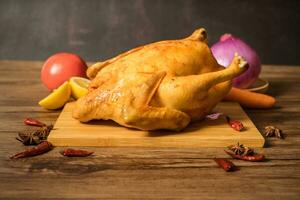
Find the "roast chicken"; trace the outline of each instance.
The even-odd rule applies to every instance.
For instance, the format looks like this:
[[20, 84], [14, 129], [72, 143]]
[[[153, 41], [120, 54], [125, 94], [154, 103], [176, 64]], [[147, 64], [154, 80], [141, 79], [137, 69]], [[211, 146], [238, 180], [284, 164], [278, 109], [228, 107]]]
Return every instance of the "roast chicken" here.
[[112, 120], [123, 126], [143, 130], [147, 130], [166, 129], [178, 131], [186, 127], [190, 122], [203, 119], [229, 91], [231, 87], [231, 80], [235, 77], [244, 72], [247, 68], [247, 62], [236, 53], [229, 67], [225, 68], [217, 63], [210, 50], [207, 44], [207, 34], [205, 29], [201, 28], [194, 31], [189, 37], [179, 40], [170, 40], [153, 43], [133, 49], [103, 62], [99, 62], [89, 67], [87, 71], [87, 76], [92, 80], [87, 95], [77, 100], [73, 113], [73, 117], [83, 122], [87, 122], [91, 120]]

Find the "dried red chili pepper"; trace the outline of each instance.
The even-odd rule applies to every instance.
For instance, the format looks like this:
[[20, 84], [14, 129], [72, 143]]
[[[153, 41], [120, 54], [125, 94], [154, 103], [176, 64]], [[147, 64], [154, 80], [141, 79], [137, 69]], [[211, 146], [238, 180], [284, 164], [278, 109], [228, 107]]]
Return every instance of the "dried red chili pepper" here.
[[78, 149], [74, 149], [69, 148], [65, 149], [59, 152], [64, 156], [71, 157], [86, 157], [92, 155], [94, 152], [84, 150]]
[[227, 123], [231, 126], [230, 127], [237, 131], [242, 131], [244, 128], [243, 124], [239, 121], [235, 120], [231, 120], [230, 117], [226, 116]]
[[21, 158], [34, 156], [42, 154], [47, 152], [51, 150], [53, 146], [52, 145], [51, 143], [47, 141], [44, 141], [35, 147], [28, 149], [25, 150], [14, 155], [9, 158], [12, 159], [16, 159]]
[[227, 172], [232, 171], [234, 171], [236, 168], [234, 164], [230, 161], [226, 159], [218, 158], [216, 158], [214, 159], [217, 164]]
[[242, 160], [256, 162], [263, 161], [265, 160], [265, 156], [262, 154], [245, 155], [239, 155], [235, 154], [232, 152], [225, 150], [224, 151], [233, 158], [239, 159]]
[[47, 126], [45, 123], [41, 122], [38, 120], [31, 118], [26, 118], [24, 121], [25, 124], [27, 125], [36, 126], [40, 127]]

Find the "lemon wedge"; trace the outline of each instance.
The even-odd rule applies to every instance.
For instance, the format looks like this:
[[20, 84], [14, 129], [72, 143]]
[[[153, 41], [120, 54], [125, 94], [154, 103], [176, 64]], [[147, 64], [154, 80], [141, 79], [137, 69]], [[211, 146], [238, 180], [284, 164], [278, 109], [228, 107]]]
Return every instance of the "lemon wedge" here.
[[39, 102], [39, 105], [47, 109], [57, 109], [63, 107], [64, 105], [69, 99], [71, 95], [71, 89], [70, 85], [66, 80], [61, 86], [56, 89], [50, 94]]
[[91, 81], [88, 79], [80, 77], [73, 77], [69, 80], [72, 92], [72, 96], [76, 99], [77, 99], [87, 94], [88, 90], [89, 89], [87, 89]]

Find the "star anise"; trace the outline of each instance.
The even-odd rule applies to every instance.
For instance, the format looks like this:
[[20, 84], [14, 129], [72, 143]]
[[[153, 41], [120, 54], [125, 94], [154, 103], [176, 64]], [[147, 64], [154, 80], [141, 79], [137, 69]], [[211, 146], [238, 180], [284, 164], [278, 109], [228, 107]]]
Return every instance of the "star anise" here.
[[283, 139], [283, 137], [282, 130], [281, 130], [278, 128], [274, 126], [266, 126], [265, 129], [264, 133], [266, 137], [274, 137], [274, 136], [278, 138]]
[[38, 144], [47, 139], [48, 136], [50, 132], [53, 128], [53, 125], [48, 125], [50, 126], [44, 126], [34, 130], [28, 130], [21, 132], [18, 133], [19, 138], [16, 138], [17, 140], [21, 142], [25, 145], [34, 145]]
[[228, 149], [234, 153], [234, 154], [244, 156], [253, 155], [254, 152], [253, 149], [249, 148], [250, 147], [245, 146], [242, 144], [237, 143], [237, 145], [234, 145], [228, 146]]

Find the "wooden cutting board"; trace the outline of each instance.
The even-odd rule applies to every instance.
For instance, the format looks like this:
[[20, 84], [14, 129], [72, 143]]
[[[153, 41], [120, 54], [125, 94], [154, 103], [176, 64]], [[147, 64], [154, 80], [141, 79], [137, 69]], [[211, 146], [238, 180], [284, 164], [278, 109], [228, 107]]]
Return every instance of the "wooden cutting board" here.
[[149, 132], [126, 128], [119, 125], [112, 121], [95, 121], [88, 123], [82, 123], [72, 118], [72, 108], [75, 103], [70, 103], [66, 104], [55, 124], [53, 129], [47, 139], [55, 146], [85, 146], [116, 147], [186, 147], [225, 147], [239, 142], [247, 146], [254, 147], [263, 147], [264, 143], [264, 138], [257, 129], [250, 119], [239, 105], [240, 104], [229, 102], [221, 102], [214, 110], [214, 112], [221, 112], [229, 116], [233, 119], [237, 119], [243, 123], [246, 129], [242, 132], [238, 132], [232, 129], [226, 122], [224, 116], [216, 120], [208, 120], [208, 119], [190, 124], [184, 131], [180, 132], [162, 131], [163, 130]]

